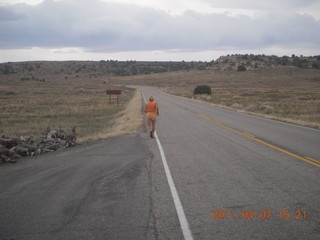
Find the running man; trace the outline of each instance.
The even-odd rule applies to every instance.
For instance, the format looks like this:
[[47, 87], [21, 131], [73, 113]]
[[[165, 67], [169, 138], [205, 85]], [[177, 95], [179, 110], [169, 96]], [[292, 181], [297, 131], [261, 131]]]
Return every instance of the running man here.
[[154, 98], [151, 96], [149, 99], [149, 104], [148, 102], [145, 106], [145, 111], [147, 114], [148, 123], [148, 127], [150, 132], [150, 138], [154, 138], [155, 127], [156, 123], [157, 115], [159, 116], [159, 108], [157, 103], [155, 101], [154, 103]]

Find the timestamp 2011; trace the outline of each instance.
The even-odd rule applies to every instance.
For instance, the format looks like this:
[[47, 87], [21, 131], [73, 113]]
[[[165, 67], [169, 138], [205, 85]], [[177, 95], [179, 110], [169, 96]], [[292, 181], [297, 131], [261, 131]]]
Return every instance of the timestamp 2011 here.
[[307, 212], [304, 210], [291, 211], [285, 210], [276, 211], [268, 210], [253, 211], [244, 210], [240, 212], [233, 211], [229, 211], [217, 210], [216, 211], [212, 211], [212, 219], [216, 220], [221, 219], [242, 219], [246, 220], [247, 219], [266, 219], [277, 218], [286, 220], [287, 219], [293, 219], [300, 220], [307, 219]]

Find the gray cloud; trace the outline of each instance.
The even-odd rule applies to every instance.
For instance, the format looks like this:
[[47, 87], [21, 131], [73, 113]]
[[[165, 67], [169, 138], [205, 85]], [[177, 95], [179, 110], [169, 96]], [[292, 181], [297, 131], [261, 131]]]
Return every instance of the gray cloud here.
[[285, 10], [301, 8], [307, 7], [317, 2], [319, 0], [267, 0], [269, 1], [263, 0], [243, 0], [239, 1], [231, 0], [202, 0], [200, 1], [206, 2], [213, 6], [213, 7], [220, 8], [234, 8], [247, 9], [251, 9], [258, 10], [256, 9], [265, 10]]
[[[259, 48], [273, 45], [314, 44], [319, 44], [320, 36], [320, 22], [308, 15], [303, 15], [287, 12], [271, 11], [253, 19], [243, 15], [232, 17], [225, 14], [200, 14], [190, 10], [179, 16], [173, 16], [163, 11], [140, 7], [135, 5], [125, 4], [108, 3], [97, 0], [87, 0], [83, 1], [71, 0], [60, 1], [46, 0], [41, 4], [34, 6], [22, 4], [0, 7], [0, 49], [12, 49], [34, 47], [46, 47], [50, 48], [67, 47], [82, 47], [96, 52], [103, 51], [129, 51], [152, 50], [181, 49], [210, 50], [224, 46], [249, 48], [254, 47]], [[291, 1], [293, 6], [302, 7], [300, 3], [310, 4], [315, 1]], [[247, 5], [255, 2], [247, 0]], [[289, 0], [280, 2], [289, 4]], [[224, 1], [228, 5], [228, 0]]]

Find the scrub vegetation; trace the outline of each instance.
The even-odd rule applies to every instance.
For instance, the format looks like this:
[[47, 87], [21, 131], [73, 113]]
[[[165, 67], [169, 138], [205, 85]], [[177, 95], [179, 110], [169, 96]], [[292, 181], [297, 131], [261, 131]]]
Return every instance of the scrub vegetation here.
[[[124, 110], [127, 104], [134, 94], [134, 89], [121, 86], [111, 86], [105, 83], [100, 79], [81, 77], [71, 77], [65, 78], [54, 74], [45, 76], [45, 81], [21, 80], [20, 74], [12, 74], [1, 76], [0, 85], [0, 99], [1, 103], [0, 110], [0, 134], [9, 137], [31, 136], [36, 137], [40, 137], [45, 130], [56, 128], [70, 129], [76, 126], [76, 132], [80, 141], [94, 135], [110, 129], [110, 125], [114, 123], [116, 114]], [[106, 89], [121, 89], [122, 93], [119, 99], [119, 104], [116, 104], [116, 100], [114, 95], [110, 105], [109, 100], [105, 92]]]
[[[137, 91], [123, 85], [146, 85], [158, 87], [168, 93], [206, 102], [235, 110], [249, 113], [302, 125], [320, 128], [320, 57], [285, 57], [245, 55], [233, 55], [220, 58], [211, 62], [166, 62], [104, 61], [32, 62], [8, 63], [0, 64], [0, 135], [11, 137], [29, 136], [38, 137], [47, 129], [58, 128], [66, 129], [76, 127], [79, 141], [88, 141], [132, 132], [131, 124], [135, 130], [141, 125], [141, 98]], [[119, 105], [114, 98], [110, 105], [105, 89], [122, 89]], [[211, 94], [194, 94], [195, 87], [205, 85], [211, 89]], [[239, 71], [238, 66], [245, 66], [245, 70]]]
[[[311, 58], [315, 61], [308, 61], [308, 58], [286, 57], [280, 58], [260, 56], [259, 57], [236, 55], [224, 57], [219, 59], [204, 70], [196, 70], [173, 72], [140, 76], [136, 76], [114, 79], [115, 82], [157, 86], [167, 93], [203, 101], [223, 107], [256, 115], [320, 129], [320, 82], [319, 57]], [[194, 95], [194, 89], [200, 85], [207, 85], [211, 87], [212, 94]], [[246, 71], [238, 71], [237, 66], [242, 65], [246, 65]], [[249, 61], [244, 63], [245, 60]]]

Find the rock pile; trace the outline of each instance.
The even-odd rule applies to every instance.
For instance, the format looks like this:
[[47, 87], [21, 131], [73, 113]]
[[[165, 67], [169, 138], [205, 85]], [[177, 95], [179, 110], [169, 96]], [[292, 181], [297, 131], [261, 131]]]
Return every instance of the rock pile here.
[[74, 127], [71, 134], [67, 134], [61, 129], [56, 129], [48, 130], [44, 132], [45, 136], [39, 140], [37, 140], [31, 137], [21, 137], [17, 139], [8, 138], [4, 136], [0, 138], [0, 163], [15, 163], [17, 158], [28, 156], [32, 156], [37, 155], [42, 153], [51, 152], [61, 149], [67, 148], [76, 145], [76, 133]]

